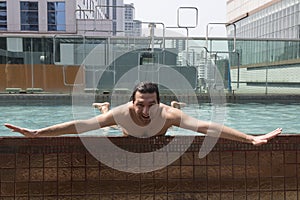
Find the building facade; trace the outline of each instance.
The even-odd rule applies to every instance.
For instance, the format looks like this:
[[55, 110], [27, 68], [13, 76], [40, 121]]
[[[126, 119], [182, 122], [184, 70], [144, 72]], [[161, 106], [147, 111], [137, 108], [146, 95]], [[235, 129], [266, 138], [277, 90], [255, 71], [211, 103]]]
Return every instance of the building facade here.
[[[236, 24], [236, 36], [242, 38], [285, 38], [300, 39], [300, 0], [227, 0], [227, 22]], [[233, 27], [229, 25], [228, 30], [228, 35], [233, 35]]]
[[[231, 59], [236, 56], [238, 62], [231, 64], [231, 79], [234, 86], [237, 90], [260, 92], [264, 90], [267, 94], [271, 89], [280, 93], [300, 87], [299, 79], [295, 75], [300, 73], [300, 47], [299, 43], [300, 35], [300, 0], [227, 0], [227, 23], [235, 24], [236, 28], [236, 35], [237, 39], [235, 51], [231, 55]], [[230, 25], [227, 28], [228, 36], [234, 36], [234, 26]]]
[[138, 20], [135, 20], [135, 11], [134, 4], [132, 3], [130, 4], [125, 4], [125, 13], [124, 17], [125, 23], [125, 36], [128, 36], [137, 37], [141, 36], [142, 32], [142, 22]]
[[123, 0], [78, 0], [74, 1], [60, 0], [30, 0], [24, 1], [19, 0], [9, 1], [10, 0], [2, 1], [0, 0], [0, 33], [15, 34], [48, 34], [53, 35], [62, 34], [104, 36], [124, 36], [125, 28], [124, 19], [126, 6], [124, 6]]

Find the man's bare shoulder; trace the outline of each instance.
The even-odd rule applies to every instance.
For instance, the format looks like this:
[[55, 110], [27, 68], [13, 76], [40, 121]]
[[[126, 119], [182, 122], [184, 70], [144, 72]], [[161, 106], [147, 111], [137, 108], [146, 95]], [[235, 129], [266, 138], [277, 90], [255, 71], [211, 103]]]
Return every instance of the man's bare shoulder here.
[[180, 117], [182, 113], [182, 111], [180, 109], [174, 108], [171, 106], [161, 103], [160, 102], [160, 106], [163, 112], [162, 112], [166, 118], [170, 119], [179, 118], [180, 118]]

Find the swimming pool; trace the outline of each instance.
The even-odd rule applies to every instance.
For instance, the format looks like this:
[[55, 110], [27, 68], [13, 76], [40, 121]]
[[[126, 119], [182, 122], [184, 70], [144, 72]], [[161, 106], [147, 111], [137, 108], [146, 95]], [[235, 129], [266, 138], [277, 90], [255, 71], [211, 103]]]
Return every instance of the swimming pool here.
[[[300, 117], [300, 104], [295, 103], [291, 104], [284, 104], [276, 103], [272, 104], [254, 103], [232, 104], [227, 102], [225, 109], [224, 124], [250, 134], [261, 134], [269, 132], [278, 127], [283, 127], [283, 133], [288, 133], [292, 134], [300, 132], [300, 125], [299, 121]], [[6, 127], [2, 126], [5, 123], [11, 123], [16, 125], [34, 129], [43, 127], [71, 120], [73, 120], [73, 111], [71, 105], [53, 106], [55, 105], [47, 106], [27, 106], [0, 106], [1, 110], [0, 121], [0, 136], [20, 136], [19, 133], [10, 132]], [[211, 120], [212, 106], [208, 103], [204, 103], [200, 105], [189, 105], [183, 109], [184, 112], [203, 120]], [[109, 132], [95, 131], [85, 133], [86, 135], [101, 134], [116, 136], [122, 135], [119, 130], [110, 130]], [[173, 128], [167, 133], [171, 135], [194, 134], [183, 129]], [[83, 107], [88, 114], [89, 112], [91, 116], [99, 114], [98, 110], [91, 107]]]

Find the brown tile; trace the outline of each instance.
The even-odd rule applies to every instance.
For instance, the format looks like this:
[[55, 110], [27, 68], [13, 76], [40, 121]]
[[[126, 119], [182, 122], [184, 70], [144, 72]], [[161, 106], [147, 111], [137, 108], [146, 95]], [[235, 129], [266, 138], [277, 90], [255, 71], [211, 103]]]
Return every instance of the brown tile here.
[[57, 175], [58, 181], [71, 181], [72, 168], [58, 168], [58, 173]]
[[146, 193], [153, 192], [154, 194], [155, 189], [155, 185], [153, 180], [141, 180], [140, 185], [140, 192], [141, 194]]
[[285, 171], [284, 166], [284, 164], [282, 163], [275, 163], [277, 164], [273, 164], [271, 169], [273, 178], [274, 176], [277, 177], [284, 176]]
[[221, 190], [220, 180], [216, 179], [212, 180], [208, 180], [207, 186], [208, 190], [208, 191], [212, 191], [216, 192]]
[[71, 167], [72, 160], [71, 155], [72, 154], [58, 154], [58, 167]]
[[108, 167], [104, 167], [106, 168], [101, 168], [100, 171], [100, 180], [113, 180], [114, 178], [114, 170]]
[[30, 167], [36, 167], [34, 168], [43, 167], [43, 166], [44, 162], [43, 164], [44, 159], [43, 158], [43, 154], [30, 154]]
[[87, 167], [86, 170], [86, 179], [90, 181], [95, 181], [100, 180], [100, 172], [98, 167]]
[[194, 156], [193, 158], [194, 154], [193, 152], [188, 152], [184, 153], [181, 157], [181, 165], [184, 166], [186, 165], [193, 166]]
[[220, 178], [220, 166], [207, 166], [207, 174], [208, 180], [219, 180]]
[[196, 180], [194, 181], [194, 185], [196, 192], [207, 192], [208, 188], [207, 182], [206, 179], [204, 180]]
[[25, 196], [29, 194], [29, 184], [26, 182], [19, 182], [15, 183], [15, 188], [16, 196]]
[[221, 161], [221, 165], [224, 166], [231, 166], [233, 163], [233, 153], [231, 152], [222, 152], [220, 156]]
[[207, 166], [195, 166], [194, 169], [194, 178], [201, 179], [206, 179], [207, 177]]
[[257, 178], [248, 179], [247, 177], [246, 182], [246, 189], [249, 190], [258, 190], [259, 188], [259, 179]]
[[155, 196], [155, 200], [168, 200], [168, 195], [166, 193], [160, 194], [162, 193], [157, 194], [156, 192]]
[[111, 194], [115, 192], [116, 192], [116, 187], [115, 189], [116, 183], [116, 182], [112, 180], [100, 180], [100, 194]]
[[141, 173], [141, 178], [142, 180], [149, 179], [154, 179], [154, 172], [148, 172], [146, 173]]
[[30, 170], [25, 168], [17, 168], [16, 171], [16, 176], [15, 178], [16, 182], [25, 182], [29, 181], [29, 174]]
[[127, 187], [127, 191], [128, 193], [139, 194], [141, 191], [141, 182], [139, 181], [124, 181], [124, 185], [125, 184], [127, 183], [128, 189]]
[[168, 179], [179, 179], [180, 177], [180, 173], [181, 169], [180, 166], [168, 166]]
[[221, 191], [233, 191], [234, 189], [234, 184], [233, 179], [221, 179], [220, 183]]
[[234, 190], [237, 191], [245, 191], [246, 189], [246, 179], [240, 179], [236, 178], [235, 180], [234, 178]]
[[146, 200], [155, 200], [154, 195], [155, 194], [141, 194], [141, 199]]
[[86, 166], [93, 167], [99, 167], [100, 165], [99, 161], [92, 155], [90, 154], [86, 154]]
[[167, 174], [168, 170], [167, 172], [167, 167], [154, 171], [154, 179], [157, 179], [155, 180], [160, 179], [167, 179], [168, 172]]
[[166, 193], [168, 189], [168, 181], [166, 180], [154, 180], [155, 193]]
[[248, 190], [247, 195], [247, 199], [256, 200], [260, 200], [260, 197], [259, 192], [256, 191], [252, 192], [251, 191], [249, 192]]
[[100, 194], [100, 185], [98, 181], [87, 181], [86, 184], [86, 194]]
[[181, 166], [181, 179], [192, 179], [194, 174], [194, 170], [193, 172], [194, 167], [192, 166]]
[[87, 168], [79, 167], [75, 167], [77, 168], [72, 168], [72, 180], [77, 181], [84, 181], [86, 179], [85, 170]]
[[58, 182], [58, 194], [61, 195], [71, 195], [72, 193], [72, 182], [65, 181], [63, 182]]
[[223, 178], [233, 178], [233, 173], [232, 166], [224, 165], [226, 166], [221, 166], [220, 169], [221, 180]]
[[72, 196], [73, 194], [78, 195], [84, 195], [86, 190], [86, 182], [80, 181], [72, 181]]
[[199, 152], [193, 152], [194, 156], [194, 165], [207, 165], [207, 158], [206, 160], [207, 156], [203, 157], [205, 158], [199, 158]]
[[221, 194], [217, 192], [209, 192], [208, 195], [208, 199], [211, 200], [216, 200], [220, 199]]
[[272, 186], [273, 190], [284, 190], [284, 177], [273, 177], [272, 182], [273, 188]]
[[0, 178], [1, 182], [14, 182], [15, 180], [15, 171], [17, 170], [8, 168], [7, 169], [3, 168], [5, 169], [0, 169]]
[[169, 180], [168, 183], [168, 193], [176, 192], [180, 192], [181, 189], [180, 184], [180, 180], [175, 180], [176, 179], [172, 180]]
[[72, 166], [77, 167], [81, 167], [85, 166], [85, 154], [75, 153], [73, 153], [72, 156]]
[[[194, 181], [190, 179], [186, 179], [186, 180], [181, 179], [180, 181], [181, 187], [183, 193], [191, 193], [195, 191], [194, 182]], [[189, 199], [188, 197], [187, 199]]]
[[59, 169], [55, 168], [44, 168], [44, 181], [56, 181], [58, 180], [58, 176], [57, 171]]
[[233, 165], [245, 165], [246, 161], [245, 158], [246, 160], [246, 156], [245, 152], [235, 151], [237, 152], [233, 152]]
[[260, 200], [272, 200], [272, 194], [273, 193], [269, 192], [260, 191]]
[[267, 178], [267, 177], [265, 178], [260, 178], [259, 184], [259, 188], [262, 190], [271, 190], [272, 188], [272, 178]]
[[285, 164], [284, 171], [286, 172], [284, 173], [285, 177], [296, 177], [297, 175], [297, 165], [295, 164]]
[[43, 172], [43, 168], [30, 168], [30, 181], [43, 181], [43, 177], [44, 179], [43, 175], [44, 174]]
[[247, 178], [257, 178], [257, 180], [259, 176], [258, 172], [259, 174], [258, 170], [258, 166], [251, 165], [247, 165], [246, 168], [246, 174]]
[[198, 192], [194, 194], [194, 199], [198, 199], [196, 200], [200, 199], [198, 200], [207, 199], [208, 199], [208, 193], [206, 192], [200, 192], [196, 191]]
[[249, 166], [258, 166], [258, 160], [259, 162], [258, 157], [258, 152], [256, 151], [247, 151], [246, 154], [246, 165]]
[[28, 168], [29, 166], [29, 154], [16, 154], [16, 167], [19, 168]]
[[298, 189], [297, 178], [295, 177], [288, 177], [290, 178], [285, 178], [285, 190], [296, 190]]
[[140, 200], [141, 198], [141, 194], [127, 194], [127, 199], [129, 200], [133, 199], [131, 200]]
[[101, 194], [100, 196], [100, 200], [114, 200], [114, 197], [113, 199], [114, 195], [112, 194]]
[[263, 178], [267, 177], [271, 177], [272, 175], [271, 165], [267, 166], [269, 165], [260, 165], [259, 170], [259, 176]]
[[284, 155], [283, 151], [272, 151], [272, 166], [283, 166], [284, 160]]
[[1, 192], [0, 196], [14, 196], [15, 188], [15, 186], [14, 182], [1, 182]]
[[16, 164], [15, 158], [15, 154], [0, 154], [0, 160], [1, 160], [0, 164], [0, 168], [15, 168]]
[[285, 151], [284, 156], [285, 163], [293, 164], [297, 163], [297, 151]]
[[298, 195], [297, 194], [297, 190], [294, 191], [285, 191], [285, 198], [289, 200], [296, 199], [294, 200], [299, 199]]
[[234, 198], [234, 193], [232, 192], [222, 192], [220, 198], [222, 200], [233, 200]]
[[246, 192], [242, 191], [237, 191], [239, 192], [234, 192], [234, 199], [241, 200], [246, 200], [247, 198]]
[[43, 194], [43, 182], [29, 182], [29, 194], [30, 196], [39, 195]]
[[206, 156], [207, 158], [207, 165], [220, 165], [220, 153], [218, 152], [211, 152]]
[[44, 190], [43, 195], [56, 195], [58, 194], [57, 187], [57, 182], [53, 182], [47, 181], [48, 182], [43, 182]]
[[58, 165], [58, 155], [56, 154], [45, 154], [44, 157], [44, 167], [57, 167]]
[[284, 191], [274, 191], [272, 194], [272, 198], [273, 196], [272, 200], [281, 200], [285, 199]]
[[260, 151], [259, 154], [259, 165], [262, 166], [270, 166], [272, 161], [272, 156], [271, 152], [267, 151]]

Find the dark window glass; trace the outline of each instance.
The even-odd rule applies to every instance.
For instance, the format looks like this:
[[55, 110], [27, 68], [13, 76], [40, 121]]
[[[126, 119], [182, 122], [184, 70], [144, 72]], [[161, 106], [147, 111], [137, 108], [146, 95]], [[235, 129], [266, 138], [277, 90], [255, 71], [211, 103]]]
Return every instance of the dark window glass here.
[[38, 15], [38, 2], [20, 2], [21, 12], [21, 30], [34, 31], [38, 31], [39, 29], [39, 27], [38, 22], [39, 24]]
[[64, 31], [66, 30], [66, 26], [65, 9], [65, 2], [48, 2], [48, 31]]
[[0, 1], [0, 30], [7, 30], [7, 7], [6, 2]]

